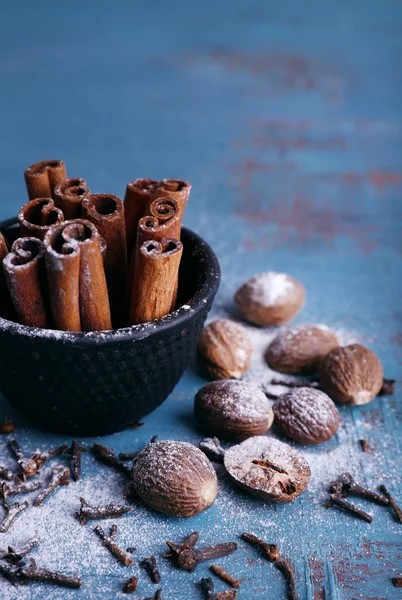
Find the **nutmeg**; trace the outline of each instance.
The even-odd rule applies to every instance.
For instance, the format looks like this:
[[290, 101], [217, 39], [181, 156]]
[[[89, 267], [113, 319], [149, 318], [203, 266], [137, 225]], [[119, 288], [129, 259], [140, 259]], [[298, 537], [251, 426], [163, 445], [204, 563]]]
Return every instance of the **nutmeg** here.
[[285, 323], [295, 317], [301, 309], [304, 304], [305, 298], [305, 288], [299, 281], [287, 274], [270, 271], [262, 273], [256, 275], [244, 283], [237, 291], [234, 297], [235, 303], [246, 319], [252, 323], [263, 326], [278, 325]]
[[264, 393], [258, 388], [248, 383], [230, 380], [210, 382], [200, 389], [195, 396], [194, 409], [196, 418], [206, 432], [213, 435], [226, 440], [242, 441], [251, 436], [260, 435], [266, 432], [271, 427], [273, 420], [273, 411]]
[[271, 343], [267, 349], [265, 357], [269, 365], [272, 369], [282, 373], [293, 374], [307, 373], [315, 370], [318, 366], [323, 357], [327, 355], [334, 347], [339, 346], [339, 341], [335, 334], [327, 327], [323, 325], [303, 325], [286, 329], [278, 334]]
[[380, 359], [369, 349], [359, 344], [354, 344], [344, 347], [336, 347], [325, 357], [320, 366], [320, 380], [323, 388], [333, 400], [341, 404], [354, 405], [362, 405], [368, 403], [374, 399], [382, 388], [383, 380], [383, 369]]
[[215, 500], [218, 490], [217, 478], [214, 468], [204, 453], [192, 444], [178, 441], [161, 441], [148, 444], [138, 453], [133, 462], [132, 476], [134, 489], [140, 498], [149, 506], [155, 510], [169, 516], [182, 517], [191, 517], [209, 508]]
[[203, 329], [199, 341], [199, 349], [205, 361], [206, 368], [211, 376], [215, 379], [225, 379], [232, 378], [237, 379], [246, 373], [249, 367], [252, 351], [252, 345], [246, 329], [241, 325], [232, 321], [224, 319], [220, 319], [211, 323]]
[[330, 439], [336, 432], [339, 426], [340, 417], [337, 409], [333, 401], [322, 391], [309, 387], [296, 388], [283, 395], [279, 400], [274, 403], [273, 410], [275, 417], [275, 425], [288, 437], [298, 442], [305, 444], [316, 444], [324, 442]]
[[268, 436], [258, 436], [247, 440], [226, 450], [224, 457], [224, 464], [229, 475], [236, 485], [252, 494], [267, 500], [272, 500], [280, 502], [290, 502], [305, 490], [310, 479], [311, 472], [307, 461], [292, 448], [288, 445]]

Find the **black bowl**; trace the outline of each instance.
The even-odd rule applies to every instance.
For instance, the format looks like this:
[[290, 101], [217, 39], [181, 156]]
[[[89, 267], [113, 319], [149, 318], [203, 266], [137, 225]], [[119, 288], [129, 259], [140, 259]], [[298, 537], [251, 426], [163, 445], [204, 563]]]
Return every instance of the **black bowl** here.
[[[37, 425], [56, 431], [77, 435], [101, 435], [118, 431], [127, 427], [141, 419], [160, 405], [174, 389], [196, 347], [200, 333], [220, 283], [220, 267], [214, 252], [202, 238], [183, 226], [181, 239], [184, 247], [179, 277], [179, 309], [162, 319], [145, 324], [107, 332], [75, 333], [32, 328], [0, 318], [0, 390], [11, 403]], [[0, 224], [0, 229], [11, 242], [18, 234], [15, 218]]]

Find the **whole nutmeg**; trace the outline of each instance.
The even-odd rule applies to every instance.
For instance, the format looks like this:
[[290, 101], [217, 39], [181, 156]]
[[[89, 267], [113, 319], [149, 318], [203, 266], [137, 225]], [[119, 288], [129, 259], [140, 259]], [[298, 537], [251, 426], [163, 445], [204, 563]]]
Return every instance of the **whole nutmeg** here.
[[210, 324], [203, 329], [199, 341], [199, 349], [204, 358], [206, 367], [210, 375], [216, 379], [225, 379], [232, 378], [237, 379], [246, 373], [249, 367], [252, 351], [252, 344], [245, 328], [241, 325], [230, 320], [220, 319]]
[[192, 444], [178, 441], [161, 441], [149, 444], [142, 449], [134, 459], [132, 472], [133, 484], [135, 491], [146, 504], [155, 510], [169, 516], [182, 517], [191, 517], [209, 508], [215, 500], [218, 490], [218, 483], [214, 468], [204, 453]]
[[319, 365], [323, 357], [327, 355], [334, 347], [339, 346], [339, 341], [335, 334], [327, 327], [323, 325], [305, 325], [289, 328], [279, 333], [270, 344], [266, 352], [265, 357], [268, 364], [272, 369], [282, 373], [293, 374], [307, 373], [315, 370]]
[[274, 403], [273, 410], [275, 417], [275, 425], [288, 437], [298, 442], [306, 444], [316, 444], [324, 442], [330, 439], [336, 432], [339, 426], [339, 413], [333, 401], [323, 392], [313, 388], [307, 387], [303, 388], [296, 388], [285, 394], [277, 401]]
[[321, 385], [333, 400], [341, 404], [354, 405], [363, 405], [368, 403], [376, 397], [383, 385], [383, 369], [380, 359], [369, 349], [359, 344], [353, 344], [348, 346], [334, 348], [323, 360], [320, 367], [320, 377]]
[[237, 291], [234, 297], [235, 303], [246, 319], [252, 323], [263, 326], [278, 325], [285, 323], [295, 317], [299, 312], [304, 304], [305, 298], [305, 288], [301, 283], [288, 274], [270, 271], [262, 273], [256, 275], [244, 283]]
[[272, 500], [280, 502], [291, 502], [305, 490], [310, 479], [311, 472], [307, 461], [292, 448], [288, 445], [268, 436], [258, 436], [247, 440], [226, 450], [224, 456], [224, 465], [229, 475], [236, 485], [252, 494], [267, 500]]
[[212, 382], [201, 388], [195, 396], [194, 409], [196, 418], [206, 432], [213, 435], [226, 440], [242, 441], [252, 436], [264, 434], [271, 427], [273, 420], [273, 411], [264, 393], [258, 388], [247, 383], [230, 380]]

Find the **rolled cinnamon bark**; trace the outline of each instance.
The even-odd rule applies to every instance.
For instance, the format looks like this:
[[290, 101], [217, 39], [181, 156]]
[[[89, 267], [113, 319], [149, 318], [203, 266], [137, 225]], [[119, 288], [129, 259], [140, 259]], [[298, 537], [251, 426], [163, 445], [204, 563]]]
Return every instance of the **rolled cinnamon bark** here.
[[18, 238], [13, 244], [10, 253], [3, 259], [3, 267], [12, 302], [19, 322], [32, 327], [47, 328], [49, 323], [46, 312], [47, 298], [47, 287], [44, 255], [45, 251], [43, 242], [35, 237]]
[[164, 179], [158, 183], [158, 187], [154, 195], [155, 198], [159, 197], [163, 195], [167, 195], [174, 198], [179, 202], [182, 214], [183, 214], [191, 191], [192, 187], [190, 183], [184, 180], [174, 179]]
[[160, 241], [147, 240], [143, 243], [136, 254], [136, 259], [134, 279], [129, 321], [130, 325], [142, 323], [161, 318], [170, 312], [171, 307], [178, 277], [178, 272], [183, 249], [182, 243], [175, 239], [164, 238]]
[[125, 326], [127, 319], [127, 300], [126, 296], [127, 282], [127, 253], [123, 202], [116, 196], [105, 194], [92, 194], [82, 199], [82, 216], [95, 224], [100, 236], [104, 238], [107, 248], [104, 263], [109, 295], [113, 324], [115, 328]]
[[159, 241], [164, 238], [171, 238], [180, 239], [182, 212], [179, 202], [174, 198], [167, 196], [163, 196], [152, 201], [148, 208], [149, 216], [145, 216], [141, 218], [138, 224], [137, 241], [137, 247], [140, 247], [144, 241], [149, 240]]
[[89, 221], [82, 219], [78, 219], [65, 222], [53, 227], [47, 234], [44, 242], [46, 250], [46, 262], [48, 277], [51, 308], [56, 329], [75, 331], [99, 331], [112, 329], [109, 302], [100, 243], [100, 236], [95, 226]]
[[30, 201], [20, 208], [18, 219], [20, 226], [21, 237], [31, 236], [43, 240], [48, 230], [55, 224], [64, 221], [64, 216], [61, 210], [56, 207], [52, 198], [37, 198]]
[[159, 182], [155, 180], [147, 178], [133, 180], [127, 184], [124, 201], [126, 236], [128, 256], [131, 256], [132, 249], [135, 247], [139, 219], [145, 215], [149, 204], [153, 198]]
[[58, 183], [54, 190], [54, 200], [57, 207], [61, 209], [66, 220], [76, 219], [81, 217], [81, 203], [83, 198], [91, 193], [90, 190], [87, 186], [86, 180], [82, 178], [70, 178]]
[[67, 178], [66, 170], [64, 162], [61, 160], [45, 160], [34, 164], [27, 168], [24, 173], [28, 194], [30, 199], [46, 197], [53, 197], [54, 190], [57, 184]]
[[6, 241], [2, 233], [0, 233], [0, 317], [8, 319], [12, 319], [12, 305], [3, 267], [3, 262], [8, 253], [8, 246]]

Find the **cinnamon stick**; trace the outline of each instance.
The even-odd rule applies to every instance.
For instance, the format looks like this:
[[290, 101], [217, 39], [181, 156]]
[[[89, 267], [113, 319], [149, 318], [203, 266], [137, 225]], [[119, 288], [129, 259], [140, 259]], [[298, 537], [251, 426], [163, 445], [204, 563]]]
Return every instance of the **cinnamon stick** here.
[[95, 331], [110, 330], [112, 327], [107, 289], [100, 244], [100, 237], [95, 226], [83, 218], [62, 223], [52, 228], [46, 236], [44, 242], [46, 250], [46, 263], [48, 275], [51, 308], [56, 329], [75, 331]]
[[66, 220], [80, 218], [81, 214], [81, 203], [83, 198], [91, 193], [84, 178], [69, 178], [62, 181], [54, 188], [54, 200], [57, 207], [61, 209]]
[[27, 190], [30, 200], [37, 198], [48, 197], [53, 197], [54, 190], [57, 184], [67, 178], [66, 170], [64, 162], [61, 160], [45, 160], [34, 164], [27, 168], [24, 173]]
[[21, 207], [18, 216], [21, 237], [31, 236], [43, 240], [48, 230], [55, 224], [64, 221], [64, 216], [61, 210], [56, 207], [52, 198], [37, 198], [30, 201]]
[[32, 327], [46, 328], [49, 323], [47, 315], [47, 287], [44, 255], [45, 249], [42, 241], [34, 237], [18, 238], [13, 244], [11, 251], [4, 259], [3, 264], [4, 272], [11, 299], [19, 322]]
[[136, 254], [134, 274], [133, 290], [130, 313], [130, 325], [142, 323], [161, 318], [170, 312], [176, 288], [176, 284], [183, 247], [181, 242], [172, 238], [165, 238], [160, 241], [149, 240], [143, 243]]
[[191, 184], [185, 180], [175, 179], [164, 179], [158, 183], [158, 187], [155, 194], [155, 198], [165, 195], [175, 198], [180, 204], [181, 212], [183, 213], [187, 203], [191, 190]]
[[0, 231], [0, 317], [8, 319], [12, 318], [13, 309], [11, 300], [7, 284], [3, 267], [3, 262], [9, 251], [7, 243], [2, 233]]
[[159, 182], [153, 179], [146, 178], [142, 178], [131, 181], [127, 184], [124, 200], [125, 221], [127, 249], [128, 256], [131, 256], [132, 250], [136, 244], [137, 229], [139, 220], [146, 214], [146, 210], [153, 197]]
[[116, 328], [124, 326], [126, 322], [127, 303], [126, 296], [127, 256], [124, 209], [123, 202], [116, 196], [104, 194], [92, 194], [82, 199], [82, 216], [94, 223], [101, 237], [106, 241], [107, 249], [104, 263], [113, 323]]

